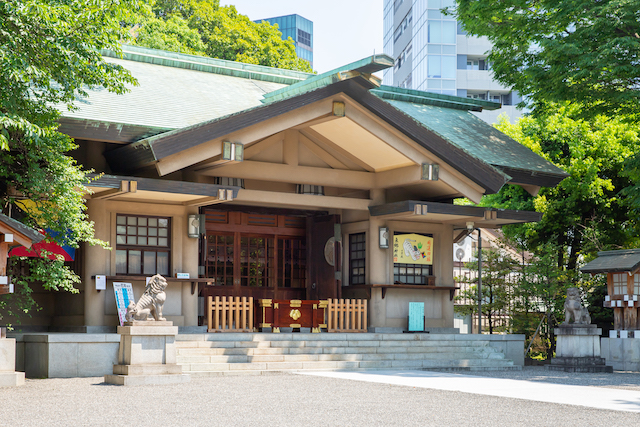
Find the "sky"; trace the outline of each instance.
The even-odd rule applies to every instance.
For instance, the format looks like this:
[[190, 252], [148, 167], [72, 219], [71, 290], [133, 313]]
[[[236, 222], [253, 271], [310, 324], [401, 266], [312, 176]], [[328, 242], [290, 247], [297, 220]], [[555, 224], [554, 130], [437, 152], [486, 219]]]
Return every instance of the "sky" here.
[[234, 4], [239, 13], [246, 15], [252, 20], [275, 17], [284, 15], [297, 14], [312, 21], [314, 34], [313, 45], [314, 70], [320, 73], [328, 71], [369, 56], [383, 53], [383, 0], [326, 0], [322, 1], [302, 0], [220, 0], [221, 5]]

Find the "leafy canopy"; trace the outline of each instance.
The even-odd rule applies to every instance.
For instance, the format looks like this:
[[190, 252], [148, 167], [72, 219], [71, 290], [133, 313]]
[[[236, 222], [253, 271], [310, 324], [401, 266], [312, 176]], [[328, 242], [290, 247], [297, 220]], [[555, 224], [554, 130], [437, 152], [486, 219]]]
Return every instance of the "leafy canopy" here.
[[258, 23], [250, 21], [248, 17], [239, 13], [234, 6], [220, 6], [218, 0], [159, 0], [150, 4], [130, 21], [134, 25], [133, 30], [135, 37], [134, 43], [140, 46], [206, 56], [240, 62], [308, 72], [312, 71], [308, 62], [297, 57], [293, 39], [282, 40], [278, 25], [272, 25], [265, 21]]
[[555, 114], [522, 118], [514, 125], [502, 119], [497, 128], [571, 174], [555, 188], [543, 188], [536, 197], [531, 196], [519, 187], [507, 185], [497, 194], [484, 197], [482, 204], [490, 206], [512, 209], [536, 210], [545, 214], [540, 222], [505, 229], [506, 233], [526, 243], [527, 250], [535, 251], [537, 247], [552, 243], [558, 249], [556, 266], [575, 269], [580, 256], [590, 259], [600, 250], [628, 247], [635, 244], [639, 229], [640, 219], [634, 212], [630, 196], [626, 195], [626, 191], [635, 184], [629, 180], [625, 167], [627, 159], [633, 154], [640, 151], [640, 134], [634, 125], [626, 123], [623, 119], [598, 116], [591, 120], [576, 118], [579, 106], [561, 106]]
[[488, 37], [494, 45], [489, 56], [495, 77], [499, 81], [531, 99], [535, 103], [573, 101], [582, 103], [585, 114], [603, 113], [640, 115], [640, 0], [574, 0], [503, 0], [495, 1], [457, 0], [456, 16], [469, 34]]
[[[59, 233], [55, 240], [76, 247], [82, 242], [93, 244], [106, 244], [94, 238], [93, 222], [88, 221], [82, 192], [87, 179], [83, 170], [67, 153], [77, 147], [70, 138], [57, 131], [58, 108], [73, 107], [73, 102], [90, 88], [100, 86], [117, 93], [125, 92], [125, 84], [136, 83], [130, 73], [118, 65], [105, 62], [100, 54], [101, 48], [120, 52], [119, 43], [130, 34], [119, 24], [129, 19], [131, 12], [137, 8], [137, 0], [4, 0], [0, 5], [0, 121], [0, 199], [2, 213], [12, 213], [30, 227], [47, 228]], [[16, 276], [15, 284], [28, 286], [15, 295], [21, 310], [28, 310], [33, 303], [28, 288], [29, 281], [43, 281], [44, 288], [72, 290], [79, 279], [61, 260], [29, 259], [29, 274]], [[9, 299], [1, 298], [0, 308], [6, 308]], [[22, 199], [31, 201], [26, 207]]]

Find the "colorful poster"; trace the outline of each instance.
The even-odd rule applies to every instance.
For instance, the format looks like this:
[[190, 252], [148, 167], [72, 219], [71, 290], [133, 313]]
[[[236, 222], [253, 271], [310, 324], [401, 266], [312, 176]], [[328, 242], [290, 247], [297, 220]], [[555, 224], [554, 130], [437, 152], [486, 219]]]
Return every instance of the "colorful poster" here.
[[126, 310], [130, 302], [135, 302], [133, 291], [131, 283], [119, 282], [114, 282], [113, 285], [116, 303], [120, 324], [120, 326], [124, 325], [126, 313]]
[[403, 264], [412, 264], [433, 265], [433, 239], [434, 238], [416, 234], [396, 234], [394, 237], [393, 251], [394, 263]]

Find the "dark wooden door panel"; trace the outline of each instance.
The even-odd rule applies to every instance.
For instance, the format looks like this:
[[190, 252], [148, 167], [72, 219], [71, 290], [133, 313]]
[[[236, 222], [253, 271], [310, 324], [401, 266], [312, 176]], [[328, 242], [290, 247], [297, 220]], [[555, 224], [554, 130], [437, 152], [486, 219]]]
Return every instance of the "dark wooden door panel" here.
[[308, 218], [307, 227], [307, 258], [308, 262], [307, 299], [312, 300], [316, 300], [339, 297], [336, 277], [336, 273], [337, 255], [335, 241], [335, 225], [340, 223], [340, 219], [339, 215], [326, 215], [328, 216], [312, 217]]

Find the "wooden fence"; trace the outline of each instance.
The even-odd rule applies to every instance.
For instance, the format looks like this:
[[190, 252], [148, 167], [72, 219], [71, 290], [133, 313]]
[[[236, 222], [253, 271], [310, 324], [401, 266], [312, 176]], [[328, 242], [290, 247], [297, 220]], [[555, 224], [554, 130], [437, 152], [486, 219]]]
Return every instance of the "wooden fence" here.
[[367, 332], [367, 300], [355, 299], [328, 299], [327, 316], [327, 322], [328, 332]]
[[217, 297], [209, 296], [207, 305], [208, 325], [208, 332], [253, 332], [253, 297]]

